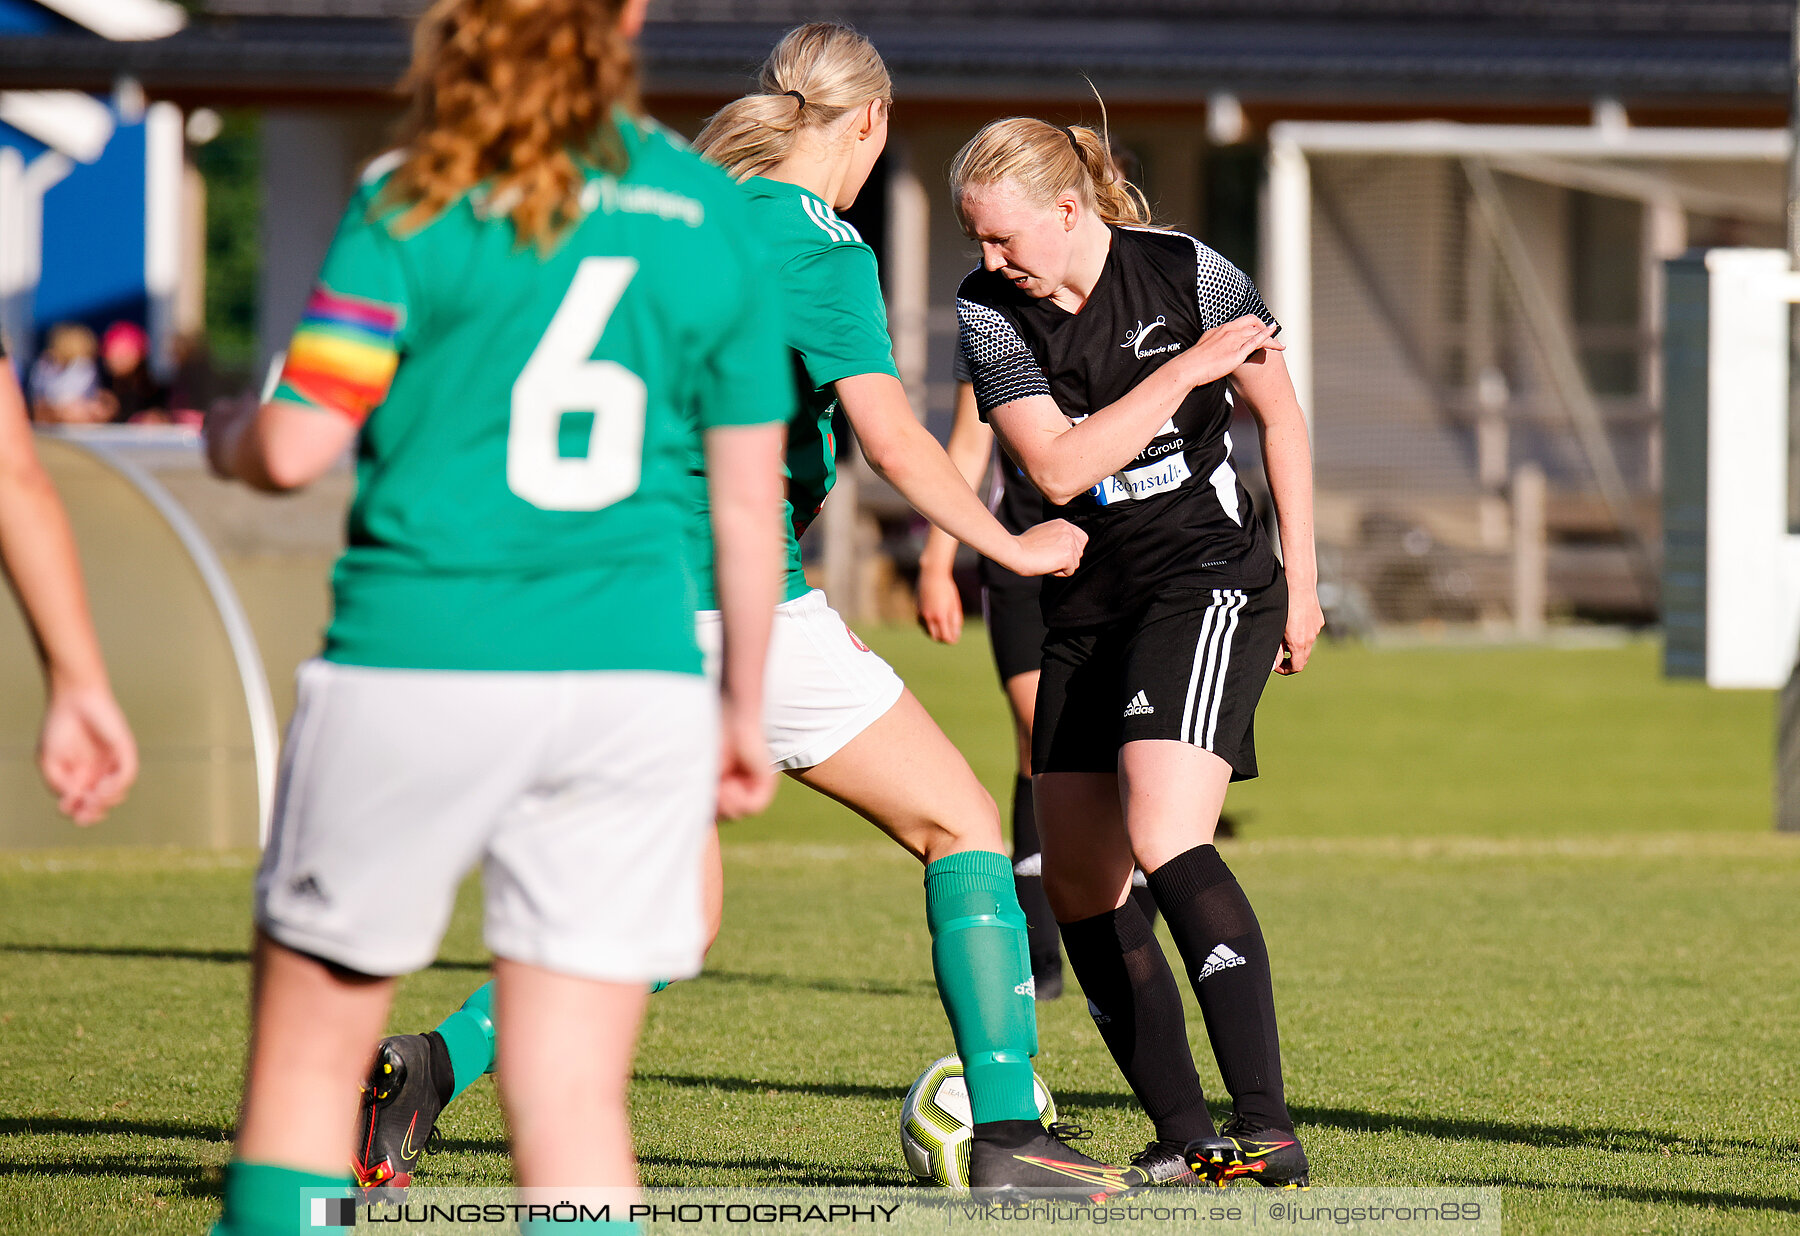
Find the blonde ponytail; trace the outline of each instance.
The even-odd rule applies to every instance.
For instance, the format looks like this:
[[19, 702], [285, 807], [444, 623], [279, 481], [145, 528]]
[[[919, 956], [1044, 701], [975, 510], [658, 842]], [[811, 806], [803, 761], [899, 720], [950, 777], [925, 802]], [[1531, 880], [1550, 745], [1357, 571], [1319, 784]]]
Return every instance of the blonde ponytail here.
[[892, 82], [878, 53], [865, 37], [845, 25], [812, 22], [790, 31], [767, 57], [759, 77], [759, 91], [727, 105], [709, 120], [694, 144], [698, 151], [739, 180], [768, 171], [787, 157], [801, 132], [828, 127], [851, 111], [875, 99], [891, 106]]
[[1061, 128], [1033, 118], [1015, 117], [988, 124], [956, 154], [950, 169], [951, 196], [960, 217], [963, 198], [970, 189], [1000, 184], [1010, 184], [1029, 201], [1047, 207], [1065, 193], [1073, 192], [1082, 203], [1110, 225], [1152, 225], [1152, 213], [1143, 192], [1116, 171], [1107, 137], [1081, 125]]

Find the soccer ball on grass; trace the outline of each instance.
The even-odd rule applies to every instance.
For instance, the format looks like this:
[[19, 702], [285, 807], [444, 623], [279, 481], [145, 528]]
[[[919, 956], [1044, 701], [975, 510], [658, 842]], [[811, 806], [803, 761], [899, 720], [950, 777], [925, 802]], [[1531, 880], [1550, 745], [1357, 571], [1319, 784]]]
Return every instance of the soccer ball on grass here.
[[[957, 1055], [948, 1055], [931, 1064], [912, 1085], [905, 1098], [900, 1119], [901, 1148], [909, 1169], [920, 1181], [934, 1181], [951, 1189], [967, 1190], [972, 1123], [971, 1108], [963, 1064]], [[1041, 1122], [1047, 1127], [1057, 1118], [1054, 1102], [1043, 1082], [1034, 1072], [1034, 1094]]]

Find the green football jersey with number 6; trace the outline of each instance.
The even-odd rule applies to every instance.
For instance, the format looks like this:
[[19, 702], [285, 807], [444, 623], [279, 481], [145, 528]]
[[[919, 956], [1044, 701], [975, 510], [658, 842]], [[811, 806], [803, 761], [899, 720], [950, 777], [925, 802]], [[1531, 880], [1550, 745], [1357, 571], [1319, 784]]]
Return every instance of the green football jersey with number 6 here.
[[[807, 592], [798, 539], [818, 515], [834, 483], [836, 442], [831, 428], [837, 402], [832, 384], [843, 378], [875, 373], [897, 376], [875, 253], [851, 225], [841, 219], [823, 199], [794, 184], [754, 176], [743, 182], [753, 227], [767, 245], [777, 270], [770, 294], [771, 312], [779, 318], [800, 396], [789, 427], [787, 448], [789, 537], [788, 600]], [[702, 537], [695, 550], [701, 566], [702, 608], [712, 608], [710, 537]], [[697, 484], [689, 490], [704, 508], [705, 490]]]
[[654, 125], [619, 119], [628, 167], [619, 177], [590, 169], [581, 194], [582, 215], [549, 255], [518, 244], [504, 204], [473, 192], [416, 232], [395, 227], [402, 209], [382, 196], [390, 167], [373, 166], [348, 207], [285, 363], [275, 399], [363, 419], [347, 546], [333, 574], [335, 609], [323, 655], [337, 663], [396, 668], [515, 671], [628, 670], [701, 671], [694, 628], [696, 536], [689, 473], [707, 428], [788, 421], [795, 405], [791, 369], [767, 295], [772, 275], [739, 187]]

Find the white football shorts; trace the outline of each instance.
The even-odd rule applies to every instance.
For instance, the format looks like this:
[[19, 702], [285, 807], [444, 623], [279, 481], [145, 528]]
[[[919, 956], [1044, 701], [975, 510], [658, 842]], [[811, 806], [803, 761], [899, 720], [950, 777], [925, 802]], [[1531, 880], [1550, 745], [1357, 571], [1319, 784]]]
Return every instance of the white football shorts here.
[[[816, 589], [776, 607], [765, 680], [764, 732], [777, 770], [788, 771], [812, 768], [834, 755], [890, 709], [899, 699], [905, 686], [889, 665], [860, 641], [828, 603], [823, 592]], [[709, 664], [715, 666], [721, 649], [722, 619], [716, 609], [698, 614], [698, 637]]]
[[363, 973], [393, 976], [423, 968], [435, 958], [460, 882], [477, 863], [483, 866], [486, 944], [495, 955], [578, 977], [633, 984], [691, 976], [700, 970], [705, 940], [701, 893], [702, 853], [716, 810], [717, 694], [704, 676], [657, 672], [516, 673], [400, 670], [346, 666], [313, 659], [300, 669], [298, 705], [287, 734], [270, 838], [256, 881], [255, 921], [279, 943]]

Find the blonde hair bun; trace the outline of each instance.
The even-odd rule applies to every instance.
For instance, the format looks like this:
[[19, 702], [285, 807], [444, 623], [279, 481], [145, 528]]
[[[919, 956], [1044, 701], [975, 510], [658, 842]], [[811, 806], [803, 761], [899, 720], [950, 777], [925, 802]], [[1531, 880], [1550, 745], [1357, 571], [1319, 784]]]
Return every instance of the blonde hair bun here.
[[818, 21], [789, 30], [764, 62], [759, 77], [759, 91], [728, 104], [710, 119], [694, 143], [698, 151], [739, 180], [766, 172], [787, 158], [802, 131], [827, 128], [854, 109], [876, 100], [892, 105], [892, 83], [886, 67], [868, 39], [848, 26]]

